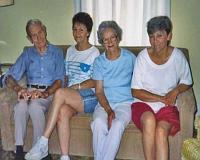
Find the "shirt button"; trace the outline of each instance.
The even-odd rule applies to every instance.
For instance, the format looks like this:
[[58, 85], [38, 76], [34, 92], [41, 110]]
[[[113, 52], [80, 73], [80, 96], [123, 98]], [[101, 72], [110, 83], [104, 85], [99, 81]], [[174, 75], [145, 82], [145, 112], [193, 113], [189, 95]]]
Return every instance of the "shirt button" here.
[[42, 71], [45, 69], [41, 68], [41, 72]]

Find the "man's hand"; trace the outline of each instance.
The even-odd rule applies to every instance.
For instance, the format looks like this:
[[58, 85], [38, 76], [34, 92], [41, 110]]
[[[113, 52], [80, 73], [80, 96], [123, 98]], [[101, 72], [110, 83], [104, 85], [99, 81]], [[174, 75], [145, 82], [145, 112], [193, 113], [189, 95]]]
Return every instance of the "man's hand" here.
[[42, 94], [41, 98], [45, 98], [44, 99], [48, 97], [49, 97], [49, 92], [47, 91], [43, 91]]
[[36, 89], [36, 90], [31, 91], [31, 99], [36, 99], [40, 98], [42, 94], [41, 91], [40, 91]]
[[26, 88], [22, 88], [17, 92], [18, 98], [18, 100], [22, 100], [23, 99], [27, 101], [31, 99], [31, 94]]
[[108, 113], [108, 131], [110, 129], [112, 124], [112, 120], [115, 118], [115, 114], [113, 110], [110, 110]]
[[50, 94], [46, 91], [34, 90], [31, 92], [31, 99], [45, 98], [47, 98], [49, 95]]

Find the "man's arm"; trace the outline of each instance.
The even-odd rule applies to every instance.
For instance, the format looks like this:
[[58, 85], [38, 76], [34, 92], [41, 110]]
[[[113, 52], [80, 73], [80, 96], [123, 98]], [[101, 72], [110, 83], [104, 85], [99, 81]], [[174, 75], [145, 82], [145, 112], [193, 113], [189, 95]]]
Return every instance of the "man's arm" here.
[[18, 97], [18, 100], [22, 99], [26, 100], [30, 100], [31, 96], [31, 93], [26, 89], [28, 88], [24, 88], [20, 86], [14, 78], [10, 75], [8, 75], [5, 80], [5, 83], [8, 88], [10, 88], [16, 92]]
[[55, 92], [59, 87], [60, 89], [62, 85], [62, 81], [60, 80], [55, 80], [53, 84], [47, 88], [44, 92], [48, 94], [48, 96], [47, 97], [55, 93]]
[[10, 75], [8, 75], [7, 77], [6, 75], [5, 82], [6, 86], [11, 89], [18, 93], [23, 87], [20, 86], [14, 78]]

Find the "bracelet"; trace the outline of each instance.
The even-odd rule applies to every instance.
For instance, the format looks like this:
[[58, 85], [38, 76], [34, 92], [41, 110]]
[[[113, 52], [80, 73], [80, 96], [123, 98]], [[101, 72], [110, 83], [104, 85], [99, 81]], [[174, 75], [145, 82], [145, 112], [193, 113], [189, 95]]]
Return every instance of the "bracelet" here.
[[80, 82], [78, 85], [78, 88], [80, 91], [81, 87]]

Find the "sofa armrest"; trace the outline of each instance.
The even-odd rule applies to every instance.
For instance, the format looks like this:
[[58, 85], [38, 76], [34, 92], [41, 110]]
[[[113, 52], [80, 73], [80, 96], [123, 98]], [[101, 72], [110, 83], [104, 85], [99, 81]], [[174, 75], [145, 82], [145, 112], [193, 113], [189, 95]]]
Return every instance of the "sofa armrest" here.
[[[0, 100], [1, 104], [9, 104], [10, 106], [14, 106], [17, 102], [17, 93], [11, 89], [5, 86], [1, 89], [0, 90]], [[26, 77], [24, 74], [22, 77], [18, 82], [18, 83], [20, 86], [25, 88], [27, 86]], [[12, 109], [11, 107], [10, 109]]]
[[0, 89], [0, 102], [3, 103], [8, 103], [13, 105], [16, 104], [17, 100], [17, 96], [16, 92], [15, 92], [12, 90], [8, 88], [4, 87], [5, 88]]
[[6, 88], [2, 88], [4, 89], [0, 89], [0, 122], [1, 132], [2, 146], [4, 150], [14, 150], [14, 130], [12, 126], [13, 107], [17, 101], [17, 96], [15, 92], [10, 89]]
[[184, 140], [193, 136], [194, 122], [194, 114], [196, 110], [196, 103], [194, 93], [192, 88], [180, 94], [177, 99], [177, 105], [179, 109], [180, 116], [181, 134], [183, 135], [179, 136], [182, 138], [180, 139], [183, 143]]

